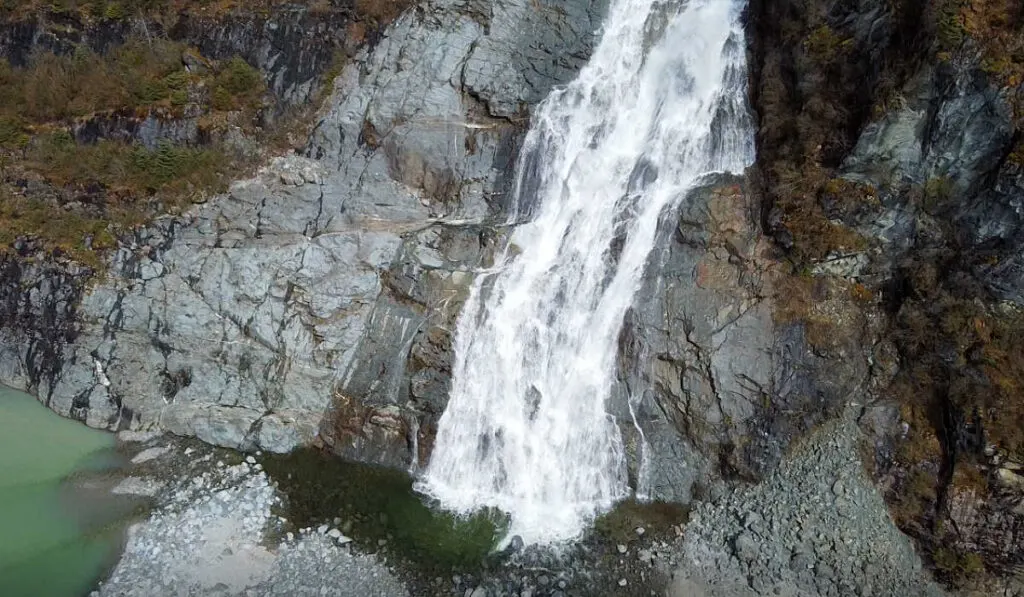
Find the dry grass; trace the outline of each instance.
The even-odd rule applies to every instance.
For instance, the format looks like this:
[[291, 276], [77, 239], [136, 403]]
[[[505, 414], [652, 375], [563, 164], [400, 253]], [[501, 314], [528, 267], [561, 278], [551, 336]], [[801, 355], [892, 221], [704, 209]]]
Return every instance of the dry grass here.
[[939, 578], [957, 587], [988, 569], [998, 569], [1012, 553], [968, 551], [947, 522], [946, 496], [968, 492], [974, 499], [994, 503], [996, 488], [989, 484], [990, 450], [1004, 459], [1024, 460], [1024, 357], [1019, 348], [1024, 332], [1024, 315], [1017, 309], [989, 305], [971, 295], [980, 291], [958, 284], [953, 292], [945, 275], [951, 266], [941, 262], [913, 262], [903, 265], [908, 288], [891, 333], [899, 347], [903, 367], [888, 392], [901, 406], [901, 417], [909, 429], [897, 446], [894, 469], [906, 476], [886, 496], [899, 527], [918, 540], [932, 560]]
[[[240, 156], [218, 140], [226, 127], [239, 127], [262, 147], [287, 148], [299, 143], [293, 139], [313, 110], [299, 108], [290, 110], [269, 128], [259, 128], [257, 116], [264, 107], [266, 91], [262, 75], [238, 57], [218, 63], [198, 56], [209, 68], [203, 72], [187, 72], [183, 66], [182, 54], [199, 55], [194, 49], [159, 37], [131, 40], [101, 56], [82, 46], [69, 56], [42, 52], [32, 57], [27, 68], [15, 68], [0, 59], [0, 191], [6, 216], [0, 223], [0, 250], [6, 250], [18, 236], [31, 236], [43, 247], [92, 264], [107, 243], [95, 241], [98, 231], [115, 235], [160, 213], [173, 212], [223, 188], [228, 180], [251, 168], [258, 156]], [[83, 29], [113, 22], [142, 19], [166, 25], [185, 13], [212, 19], [234, 14], [270, 15], [277, 6], [307, 5], [314, 14], [351, 14], [354, 4], [346, 0], [0, 0], [0, 18], [7, 21], [40, 17], [46, 22], [58, 17]], [[105, 140], [93, 145], [75, 144], [68, 133], [80, 123], [96, 118], [143, 118], [151, 114], [166, 120], [187, 114], [199, 114], [200, 138], [214, 140], [203, 148], [180, 148], [165, 144], [151, 151], [129, 144]], [[386, 25], [413, 4], [409, 0], [356, 0], [354, 19], [348, 28], [356, 41], [370, 38], [372, 31]], [[339, 53], [326, 76], [333, 78], [344, 64], [344, 55]], [[60, 225], [38, 226], [47, 214]], [[39, 197], [39, 181], [53, 188]], [[33, 191], [26, 193], [20, 181], [30, 181]]]
[[[250, 122], [266, 90], [260, 73], [238, 58], [223, 62], [204, 74], [187, 73], [182, 62], [182, 52], [195, 51], [172, 41], [158, 40], [131, 40], [102, 57], [82, 47], [71, 55], [37, 54], [27, 68], [15, 68], [0, 60], [0, 185], [3, 189], [3, 217], [0, 221], [0, 247], [8, 247], [19, 235], [38, 239], [43, 247], [89, 264], [99, 262], [97, 254], [111, 245], [102, 239], [144, 222], [157, 213], [178, 210], [195, 198], [221, 191], [230, 176], [247, 167], [217, 142], [205, 148], [177, 147], [165, 142], [153, 150], [125, 142], [101, 140], [94, 144], [77, 144], [69, 131], [78, 122], [108, 114], [172, 117], [189, 106], [203, 114], [205, 123]], [[57, 190], [49, 199], [26, 197], [12, 184], [17, 180], [40, 181]]]
[[316, 0], [0, 0], [0, 15], [10, 18], [24, 18], [38, 14], [60, 15], [79, 18], [88, 21], [119, 21], [140, 16], [154, 17], [175, 15], [182, 12], [198, 13], [207, 16], [218, 16], [237, 11], [266, 11], [277, 5], [312, 3]]
[[[0, 0], [0, 18], [23, 19], [38, 15], [45, 15], [77, 18], [85, 22], [118, 22], [141, 17], [166, 22], [183, 13], [215, 18], [233, 14], [271, 14], [276, 7], [302, 5], [306, 6], [315, 14], [325, 14], [338, 10], [349, 10], [350, 1], [330, 0]], [[355, 0], [356, 18], [372, 22], [377, 28], [388, 24], [415, 3], [411, 0]]]

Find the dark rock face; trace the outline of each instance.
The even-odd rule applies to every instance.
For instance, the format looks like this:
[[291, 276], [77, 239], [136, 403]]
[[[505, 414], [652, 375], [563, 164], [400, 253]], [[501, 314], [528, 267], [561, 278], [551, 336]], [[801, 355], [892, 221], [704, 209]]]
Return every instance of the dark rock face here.
[[[68, 354], [67, 347], [76, 340], [78, 333], [76, 310], [87, 282], [90, 272], [82, 268], [52, 264], [35, 265], [14, 257], [2, 257], [0, 261], [0, 328], [0, 361], [5, 369], [0, 375], [4, 380], [17, 380], [19, 388], [32, 392], [48, 405]], [[80, 418], [87, 406], [80, 397], [76, 397], [78, 406], [68, 413], [74, 418]]]
[[81, 123], [74, 125], [73, 134], [76, 143], [83, 145], [90, 145], [102, 140], [136, 142], [150, 150], [155, 150], [162, 143], [169, 143], [179, 146], [194, 146], [207, 145], [210, 141], [208, 132], [200, 129], [198, 117], [164, 118], [151, 114], [141, 117], [133, 113], [116, 113], [96, 115]]
[[123, 44], [132, 30], [132, 24], [124, 21], [102, 21], [87, 24], [74, 17], [68, 16], [52, 16], [44, 19], [38, 17], [22, 21], [5, 22], [0, 27], [0, 56], [6, 59], [14, 66], [24, 66], [28, 65], [34, 53], [48, 51], [60, 54], [67, 54], [74, 51], [75, 47], [81, 44], [86, 46], [98, 53], [104, 53], [111, 47]]
[[238, 55], [265, 74], [269, 89], [284, 108], [310, 101], [319, 90], [320, 76], [327, 71], [347, 36], [346, 27], [355, 17], [351, 8], [335, 8], [325, 11], [313, 11], [306, 7], [296, 5], [282, 7], [271, 14], [243, 13], [208, 18], [184, 12], [169, 26], [162, 22], [130, 19], [84, 21], [75, 16], [49, 15], [0, 24], [0, 55], [15, 66], [27, 66], [35, 53], [47, 51], [67, 55], [83, 45], [101, 55], [124, 43], [131, 36], [146, 38], [165, 35], [171, 40], [185, 43], [198, 49], [203, 56], [217, 61]]
[[[855, 401], [864, 406], [859, 420], [873, 444], [877, 474], [899, 526], [913, 537], [942, 580], [958, 584], [983, 568], [998, 573], [1018, 564], [1017, 550], [1007, 549], [1018, 536], [1020, 489], [1014, 483], [1019, 440], [1005, 429], [1020, 420], [1017, 367], [1012, 360], [992, 358], [1018, 333], [1021, 290], [1018, 136], [1014, 99], [1018, 90], [1001, 87], [999, 73], [986, 59], [958, 3], [874, 3], [822, 2], [800, 14], [789, 1], [755, 2], [755, 101], [760, 115], [759, 158], [767, 199], [762, 220], [783, 253], [822, 288], [843, 279], [851, 291], [845, 302], [866, 324], [847, 350], [814, 352], [825, 359], [865, 359], [868, 365]], [[828, 317], [829, 336], [848, 336]], [[814, 312], [792, 313], [800, 321], [814, 323]], [[795, 302], [776, 302], [776, 318]]]
[[973, 273], [986, 282], [992, 295], [1024, 306], [1024, 173], [1021, 165], [1012, 157], [1005, 160], [995, 173], [993, 183], [970, 198], [958, 210], [956, 221], [958, 238], [971, 256], [970, 266]]
[[239, 56], [263, 72], [267, 81], [269, 90], [287, 106], [302, 104], [311, 100], [319, 89], [319, 78], [330, 66], [336, 52], [341, 51], [338, 41], [347, 39], [346, 27], [353, 18], [350, 10], [333, 10], [315, 13], [306, 7], [296, 6], [276, 10], [270, 15], [251, 14], [226, 18], [205, 18], [185, 14], [167, 32], [171, 39], [184, 42], [198, 49], [203, 56], [218, 60]]

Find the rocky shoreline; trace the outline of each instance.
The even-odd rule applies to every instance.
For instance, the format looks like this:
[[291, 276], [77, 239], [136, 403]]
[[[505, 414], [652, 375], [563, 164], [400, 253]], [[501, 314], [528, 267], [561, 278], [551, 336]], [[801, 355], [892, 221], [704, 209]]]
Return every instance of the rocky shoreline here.
[[98, 597], [121, 595], [194, 595], [226, 597], [236, 595], [534, 597], [662, 595], [669, 597], [752, 597], [756, 595], [893, 597], [911, 595], [938, 597], [946, 594], [928, 578], [908, 538], [897, 530], [864, 469], [857, 446], [861, 434], [852, 416], [846, 416], [813, 433], [761, 484], [744, 488], [713, 485], [685, 523], [673, 525], [623, 517], [612, 531], [605, 519], [577, 545], [554, 551], [517, 547], [487, 554], [475, 565], [463, 565], [444, 572], [409, 559], [374, 535], [355, 540], [347, 535], [362, 531], [349, 517], [379, 514], [341, 512], [314, 525], [298, 529], [288, 517], [286, 486], [263, 468], [263, 453], [247, 455], [171, 436], [122, 432], [122, 446], [133, 462], [111, 491], [147, 496], [156, 505], [149, 516], [130, 527], [121, 559], [92, 595]]
[[[248, 595], [279, 595], [402, 596], [408, 594], [391, 569], [372, 555], [357, 554], [346, 546], [350, 541], [335, 527], [306, 528], [295, 534], [281, 531], [286, 520], [274, 514], [281, 497], [253, 456], [245, 457], [200, 446], [185, 446], [165, 436], [150, 437], [134, 457], [130, 474], [113, 488], [114, 493], [134, 493], [155, 499], [156, 507], [146, 520], [133, 524], [128, 530], [124, 550], [119, 562], [91, 595], [95, 596]], [[233, 458], [237, 463], [229, 464], [220, 458]]]

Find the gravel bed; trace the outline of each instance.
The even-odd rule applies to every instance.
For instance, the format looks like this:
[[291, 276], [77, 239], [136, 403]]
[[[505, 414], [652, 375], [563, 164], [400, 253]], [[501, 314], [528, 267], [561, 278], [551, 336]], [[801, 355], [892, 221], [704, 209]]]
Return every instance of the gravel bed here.
[[795, 597], [841, 596], [878, 597], [938, 597], [945, 593], [927, 577], [909, 539], [894, 526], [881, 495], [868, 478], [861, 463], [858, 450], [859, 431], [849, 415], [822, 427], [795, 450], [778, 471], [758, 485], [741, 488], [695, 508], [675, 557], [675, 582], [668, 594], [673, 597], [743, 597], [757, 595], [777, 595]]
[[[214, 454], [186, 451], [186, 455], [146, 450], [146, 463], [167, 457], [173, 460], [194, 456], [188, 468], [193, 473], [159, 493], [160, 504], [146, 520], [130, 527], [125, 551], [109, 578], [92, 593], [92, 597], [123, 596], [153, 597], [172, 596], [283, 596], [396, 597], [409, 595], [400, 581], [374, 556], [355, 553], [341, 532], [326, 525], [280, 536], [285, 522], [271, 511], [281, 498], [253, 457], [233, 466], [214, 460]], [[162, 480], [131, 477], [121, 487], [150, 488]]]

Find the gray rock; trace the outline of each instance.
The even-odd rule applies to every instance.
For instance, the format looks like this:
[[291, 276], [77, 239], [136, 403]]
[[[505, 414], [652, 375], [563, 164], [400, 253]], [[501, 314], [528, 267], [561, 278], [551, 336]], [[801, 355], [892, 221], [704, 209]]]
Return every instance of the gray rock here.
[[908, 87], [906, 106], [865, 127], [854, 150], [844, 163], [844, 169], [849, 175], [870, 180], [880, 186], [903, 182], [911, 182], [922, 185], [931, 180], [946, 179], [955, 192], [965, 192], [974, 188], [981, 178], [995, 167], [1009, 144], [1012, 131], [1010, 107], [997, 91], [987, 85], [970, 64], [951, 63], [935, 69], [924, 68]]
[[595, 32], [599, 30], [608, 3], [604, 0], [593, 2], [558, 2], [543, 0], [533, 3], [517, 2], [495, 3], [489, 7], [491, 32], [478, 43], [470, 54], [463, 74], [465, 86], [473, 95], [482, 99], [492, 115], [506, 118], [520, 115], [525, 108], [542, 100], [553, 85], [567, 81], [584, 64], [592, 49]]
[[[481, 101], [503, 116], [541, 99], [552, 85], [566, 81], [586, 59], [603, 5], [582, 0], [539, 12], [526, 0], [487, 6], [485, 18], [461, 1], [435, 0], [396, 20], [378, 44], [353, 58], [338, 79], [303, 156], [275, 158], [252, 179], [235, 182], [229, 191], [179, 217], [161, 219], [124, 242], [111, 261], [108, 276], [85, 292], [84, 274], [73, 268], [29, 266], [5, 260], [1, 293], [7, 312], [0, 327], [0, 382], [34, 391], [55, 411], [105, 429], [164, 429], [226, 447], [284, 452], [314, 440], [325, 413], [341, 398], [358, 397], [368, 428], [338, 439], [337, 448], [353, 457], [404, 467], [420, 456], [411, 452], [409, 435], [428, 434], [446, 399], [450, 341], [436, 330], [450, 330], [475, 268], [488, 252], [479, 239], [500, 235], [489, 226], [504, 222], [520, 124], [489, 116]], [[270, 72], [272, 90], [290, 101], [309, 97], [323, 48], [307, 46], [320, 34], [277, 45], [301, 32], [301, 16], [259, 21], [266, 35], [248, 59]], [[198, 42], [204, 55], [234, 54], [251, 40], [239, 29]], [[524, 48], [510, 59], [501, 48]]]
[[740, 533], [734, 540], [733, 546], [736, 554], [742, 561], [749, 562], [757, 558], [759, 547], [757, 543], [749, 533]]
[[[888, 595], [915, 595], [939, 597], [945, 594], [922, 571], [911, 541], [895, 527], [880, 494], [867, 477], [858, 459], [853, 457], [860, 438], [853, 412], [846, 412], [840, 419], [827, 423], [810, 436], [761, 483], [736, 490], [719, 502], [699, 504], [678, 549], [678, 576], [701, 579], [714, 588], [713, 595], [744, 596], [766, 594], [785, 594], [802, 596], [841, 594], [840, 586], [885, 585]], [[779, 531], [755, 539], [743, 526], [749, 512], [756, 510], [778, 522]], [[840, 475], [850, 497], [848, 506], [837, 508], [832, 502], [835, 476]], [[814, 551], [790, 539], [796, 526], [813, 529]], [[842, 553], [832, 546], [844, 545]]]
[[799, 573], [813, 568], [814, 564], [814, 556], [804, 551], [799, 551], [794, 553], [789, 563], [790, 568], [795, 572]]
[[[1024, 260], [1020, 257], [1022, 216], [1020, 166], [1009, 158], [1012, 140], [1011, 110], [1004, 96], [981, 75], [972, 60], [957, 60], [936, 68], [924, 67], [907, 85], [905, 106], [866, 126], [843, 166], [843, 177], [868, 183], [882, 190], [880, 208], [843, 219], [864, 235], [880, 240], [889, 266], [913, 247], [922, 233], [930, 237], [945, 226], [955, 230], [955, 237], [943, 241], [967, 247], [964, 265], [999, 298], [1024, 304]], [[912, 188], [925, 196], [923, 207], [910, 199]]]
[[[774, 319], [772, 267], [763, 250], [760, 228], [753, 215], [758, 212], [757, 197], [741, 177], [718, 177], [695, 191], [683, 204], [679, 218], [664, 232], [632, 311], [628, 313], [620, 339], [620, 376], [623, 385], [615, 395], [621, 416], [628, 417], [630, 399], [649, 446], [649, 494], [656, 498], [689, 502], [696, 482], [704, 486], [722, 474], [757, 478], [776, 467], [786, 448], [804, 433], [809, 420], [822, 421], [835, 414], [850, 391], [861, 383], [868, 370], [866, 358], [825, 359], [809, 348], [803, 326], [777, 324]], [[639, 442], [635, 434], [624, 428], [628, 441]]]

